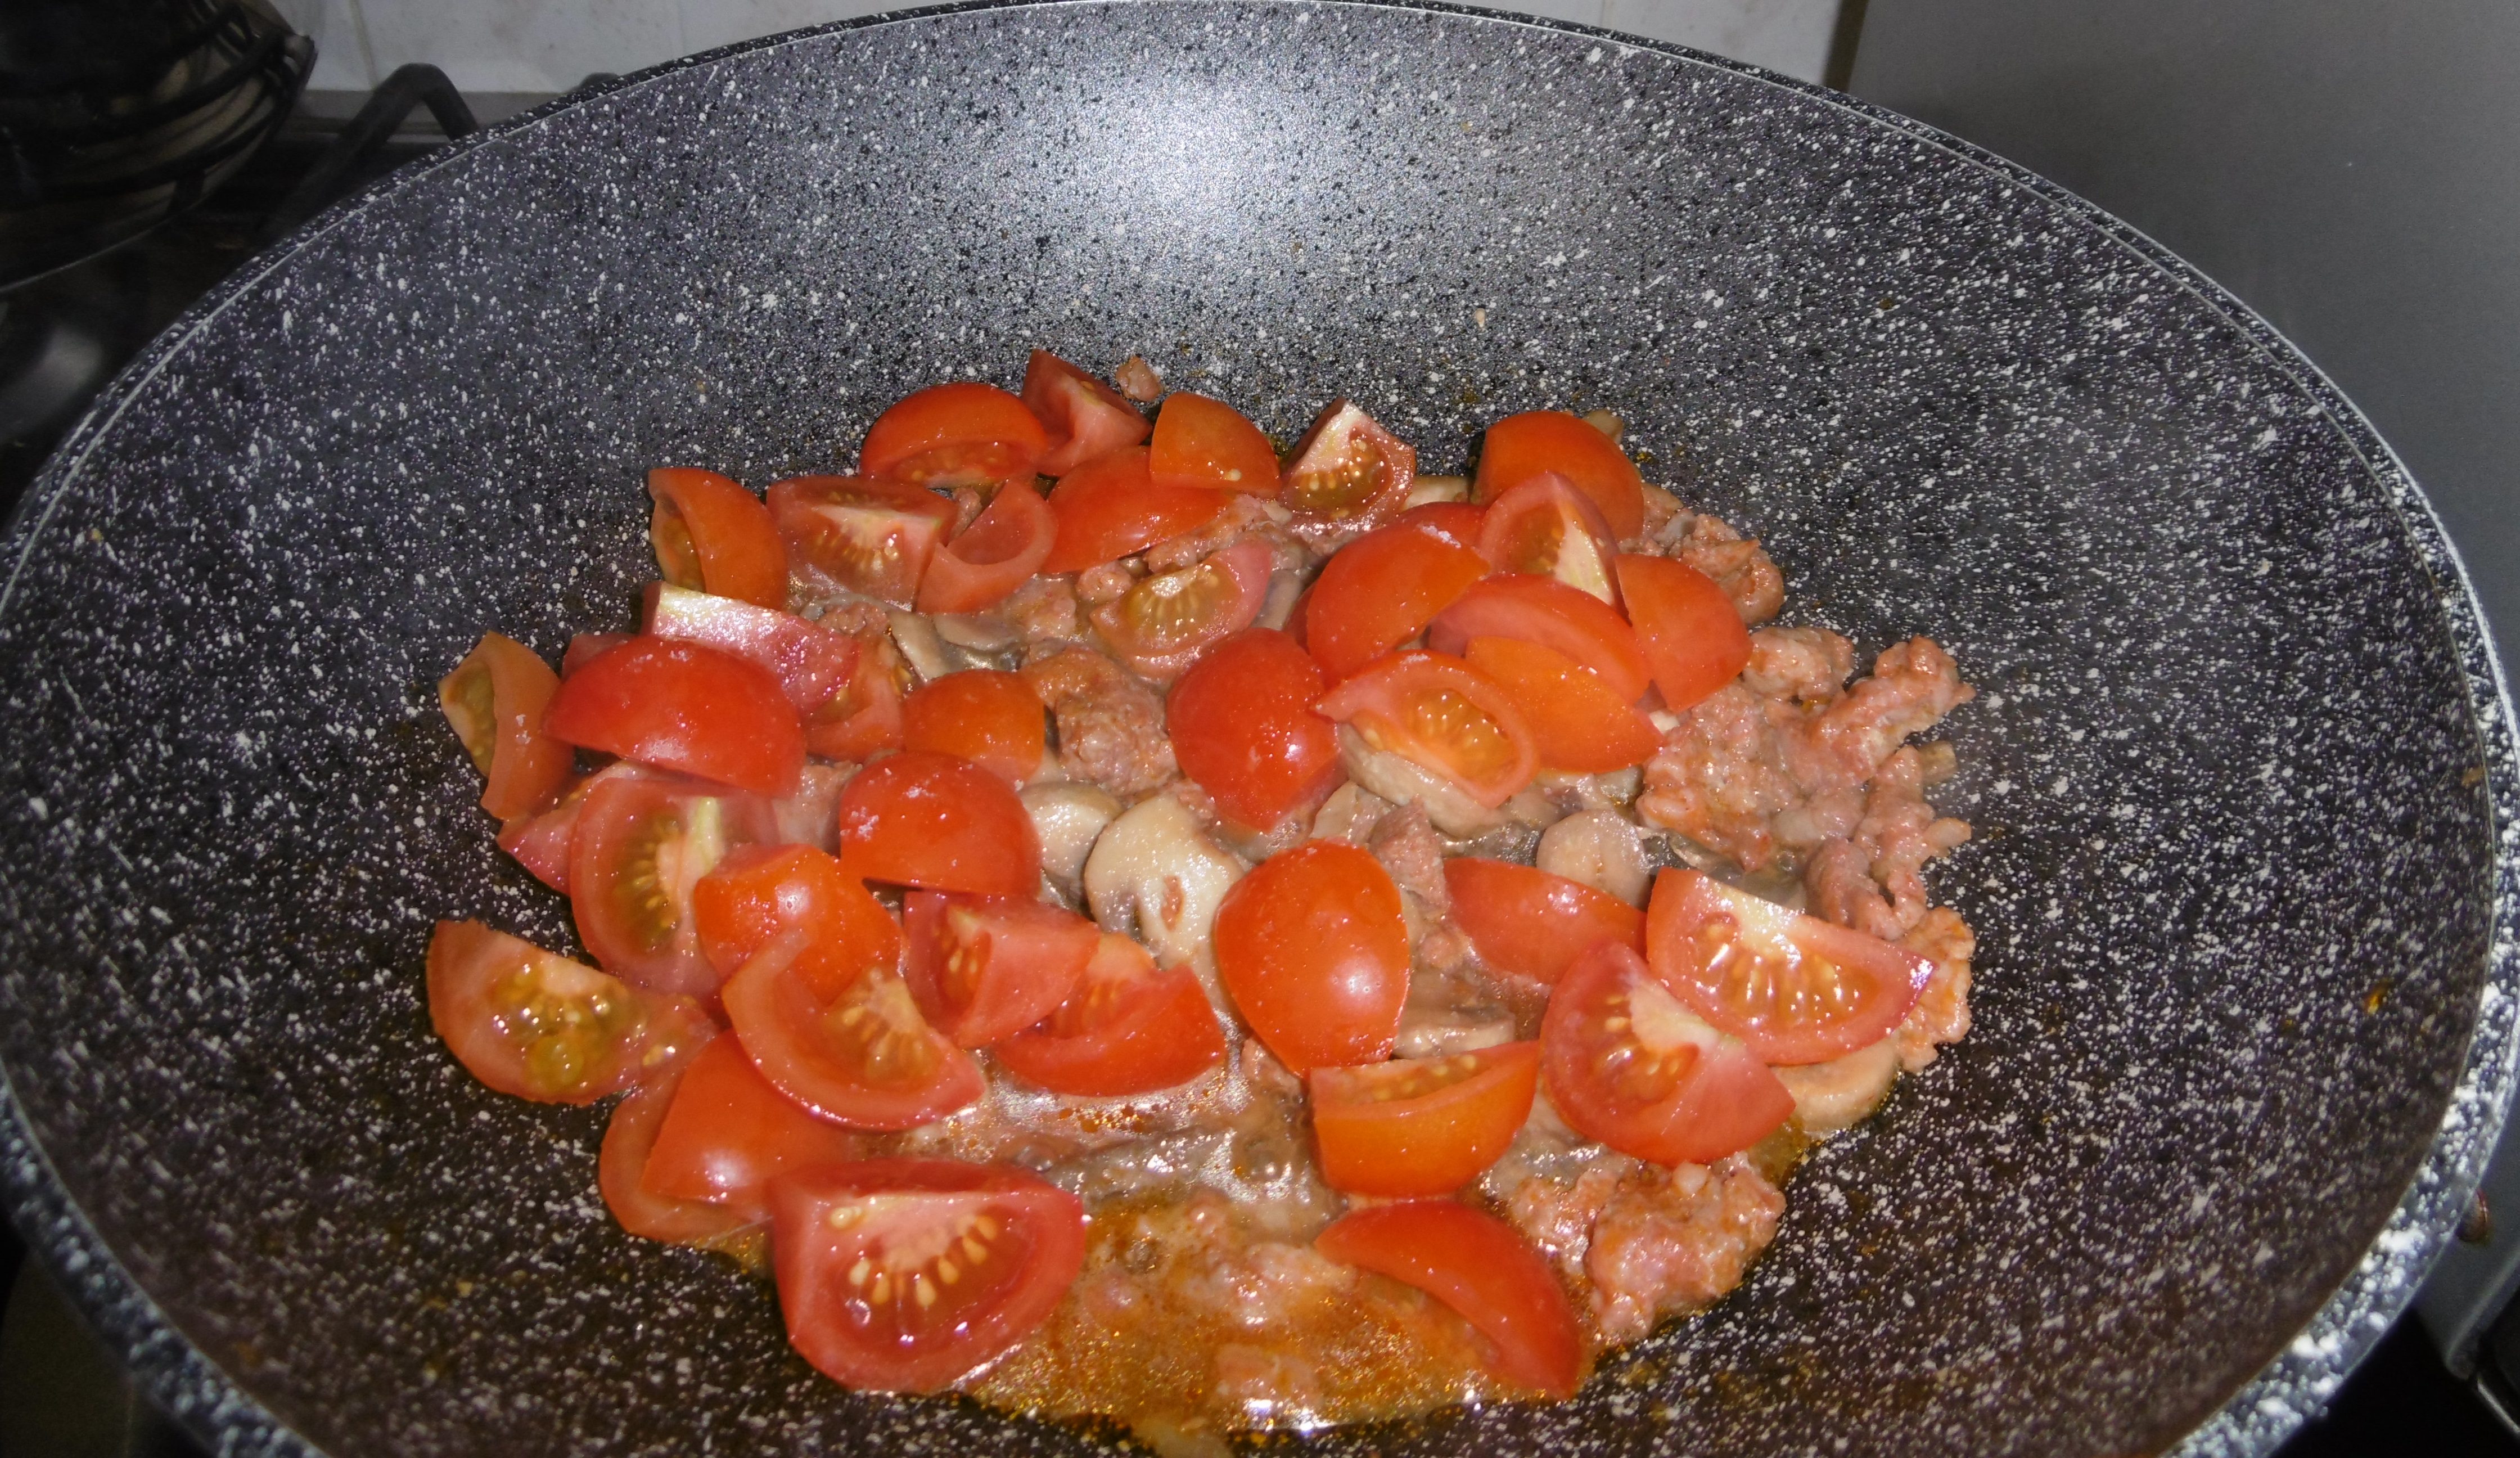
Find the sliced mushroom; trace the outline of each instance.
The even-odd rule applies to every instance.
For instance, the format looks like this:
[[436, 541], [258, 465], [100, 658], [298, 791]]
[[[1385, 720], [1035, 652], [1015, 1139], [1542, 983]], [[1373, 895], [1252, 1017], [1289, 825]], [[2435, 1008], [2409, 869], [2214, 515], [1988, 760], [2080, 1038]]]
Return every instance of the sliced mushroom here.
[[887, 615], [891, 637], [905, 660], [922, 682], [930, 681], [954, 671], [961, 665], [949, 652], [933, 623], [923, 615], [894, 610]]
[[1395, 1057], [1415, 1059], [1448, 1056], [1505, 1044], [1514, 1040], [1515, 1026], [1511, 1013], [1504, 1008], [1406, 1009], [1396, 1039]]
[[1457, 476], [1418, 476], [1406, 500], [1406, 506], [1411, 507], [1435, 503], [1463, 502], [1468, 499], [1470, 483], [1467, 478]]
[[1209, 840], [1195, 815], [1172, 796], [1158, 794], [1129, 808], [1103, 829], [1082, 868], [1082, 889], [1095, 918], [1106, 931], [1136, 934], [1163, 964], [1193, 964], [1216, 998], [1209, 933], [1220, 901], [1245, 869], [1241, 862]]
[[1100, 834], [1122, 812], [1121, 803], [1107, 792], [1092, 785], [1070, 782], [1030, 785], [1019, 794], [1041, 843], [1044, 876], [1070, 905], [1083, 903], [1082, 873]]
[[1021, 635], [1008, 619], [994, 613], [964, 615], [934, 615], [931, 619], [935, 632], [946, 644], [981, 655], [1000, 655], [1021, 644]]
[[1468, 838], [1508, 825], [1514, 819], [1505, 809], [1485, 807], [1438, 775], [1394, 752], [1372, 749], [1353, 728], [1342, 724], [1338, 733], [1343, 762], [1356, 786], [1394, 804], [1416, 800], [1423, 805], [1434, 825], [1452, 838]]
[[1316, 813], [1310, 831], [1310, 839], [1333, 839], [1363, 845], [1374, 827], [1393, 805], [1350, 781], [1333, 791]]
[[1774, 1071], [1793, 1100], [1796, 1114], [1806, 1132], [1822, 1135], [1851, 1126], [1869, 1115], [1888, 1093], [1901, 1068], [1895, 1037], [1883, 1039], [1830, 1062], [1805, 1067], [1777, 1067]]
[[1272, 574], [1267, 595], [1256, 620], [1258, 625], [1272, 629], [1284, 630], [1296, 605], [1301, 599], [1307, 581], [1300, 572], [1280, 570]]
[[1598, 809], [1580, 812], [1559, 820], [1542, 835], [1536, 856], [1537, 868], [1578, 882], [1631, 904], [1642, 904], [1649, 882], [1649, 865], [1637, 825], [1614, 811]]

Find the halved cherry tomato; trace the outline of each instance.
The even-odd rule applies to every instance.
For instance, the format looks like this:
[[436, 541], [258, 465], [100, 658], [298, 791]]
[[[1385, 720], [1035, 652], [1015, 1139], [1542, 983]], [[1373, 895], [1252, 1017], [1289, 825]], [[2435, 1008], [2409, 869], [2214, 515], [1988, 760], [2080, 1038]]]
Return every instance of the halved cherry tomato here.
[[1339, 773], [1336, 727], [1314, 708], [1326, 686], [1322, 671], [1307, 653], [1283, 632], [1254, 627], [1219, 644], [1176, 681], [1166, 705], [1167, 725], [1180, 770], [1204, 790], [1225, 816], [1250, 830], [1266, 831], [1280, 824], [1290, 811], [1328, 792]]
[[857, 637], [859, 651], [856, 669], [845, 693], [834, 697], [805, 721], [807, 745], [812, 753], [836, 759], [863, 761], [882, 751], [899, 748], [903, 741], [903, 685], [907, 676], [898, 652], [886, 631], [878, 628]]
[[1533, 411], [1497, 421], [1485, 431], [1473, 489], [1474, 499], [1486, 504], [1542, 473], [1556, 473], [1593, 500], [1618, 540], [1633, 538], [1642, 531], [1643, 517], [1642, 481], [1637, 470], [1616, 442], [1580, 417], [1563, 411]]
[[977, 1102], [986, 1091], [985, 1077], [971, 1058], [926, 1024], [896, 966], [869, 966], [844, 982], [831, 976], [832, 958], [815, 955], [805, 934], [790, 933], [746, 962], [721, 991], [730, 1023], [762, 1075], [783, 1093], [817, 1116], [851, 1127], [899, 1130], [933, 1120]]
[[1020, 897], [949, 895], [915, 890], [906, 897], [904, 912], [907, 952], [903, 966], [912, 992], [931, 1024], [962, 1048], [978, 1048], [1003, 1041], [1043, 1019], [1068, 999], [1102, 934], [1094, 923], [1058, 907]]
[[1477, 550], [1421, 527], [1400, 524], [1369, 533], [1343, 546], [1324, 566], [1306, 597], [1306, 646], [1331, 682], [1341, 680], [1415, 636], [1490, 570]]
[[771, 514], [760, 499], [727, 477], [714, 472], [685, 468], [662, 468], [650, 471], [647, 484], [655, 503], [650, 531], [663, 578], [675, 585], [770, 609], [783, 609], [788, 601], [788, 575], [786, 549]]
[[1020, 398], [1044, 426], [1048, 446], [1035, 468], [1042, 475], [1061, 477], [1089, 460], [1146, 440], [1151, 427], [1143, 414], [1113, 387], [1055, 354], [1035, 348], [1030, 355]]
[[1415, 525], [1429, 529], [1460, 545], [1477, 550], [1486, 519], [1486, 508], [1465, 502], [1454, 501], [1433, 501], [1407, 508], [1394, 521], [1393, 525]]
[[1095, 458], [1059, 480], [1047, 501], [1057, 523], [1056, 541], [1038, 570], [1050, 574], [1074, 572], [1127, 556], [1158, 541], [1196, 530], [1223, 514], [1231, 498], [1221, 491], [1153, 485], [1148, 471], [1148, 450], [1134, 445]]
[[846, 1162], [864, 1153], [859, 1136], [838, 1125], [812, 1116], [759, 1074], [737, 1036], [724, 1032], [699, 1051], [681, 1071], [678, 1090], [652, 1141], [640, 1183], [648, 1193], [669, 1199], [714, 1204], [753, 1224], [769, 1218], [768, 1181], [788, 1170]]
[[1463, 655], [1470, 666], [1494, 680], [1517, 708], [1533, 734], [1538, 761], [1543, 767], [1584, 774], [1603, 773], [1644, 763], [1660, 750], [1661, 736], [1644, 714], [1616, 697], [1598, 675], [1551, 647], [1514, 639], [1483, 637], [1470, 639]]
[[623, 633], [581, 633], [572, 636], [562, 655], [561, 676], [564, 679], [575, 674], [581, 667], [603, 654], [629, 642], [636, 635]]
[[1385, 1197], [1445, 1196], [1468, 1184], [1502, 1156], [1530, 1116], [1538, 1077], [1539, 1044], [1516, 1042], [1445, 1057], [1389, 1061], [1353, 1068], [1316, 1068], [1307, 1078], [1323, 1178], [1335, 1190]]
[[932, 1391], [1010, 1348], [1049, 1317], [1081, 1270], [1086, 1242], [1084, 1209], [1076, 1198], [1018, 1168], [940, 1160], [895, 1159], [831, 1166], [785, 1176], [772, 1185], [775, 1280], [790, 1343], [816, 1368], [848, 1388]]
[[1494, 970], [1554, 984], [1569, 966], [1597, 941], [1613, 941], [1642, 952], [1644, 946], [1644, 916], [1639, 909], [1581, 883], [1526, 865], [1460, 855], [1443, 861], [1453, 921], [1470, 939], [1481, 961]]
[[770, 839], [767, 806], [751, 797], [727, 795], [713, 787], [662, 777], [610, 779], [592, 788], [583, 801], [572, 840], [568, 877], [572, 912], [581, 939], [605, 969], [638, 985], [701, 996], [715, 988], [721, 977], [704, 953], [694, 912], [694, 889], [734, 846]]
[[1504, 690], [1457, 657], [1413, 650], [1383, 657], [1330, 690], [1317, 707], [1327, 718], [1352, 724], [1371, 749], [1394, 753], [1445, 778], [1484, 806], [1498, 806], [1530, 782], [1538, 766], [1533, 736]]
[[1550, 578], [1519, 573], [1489, 577], [1470, 588], [1428, 626], [1427, 645], [1442, 652], [1458, 654], [1475, 637], [1502, 637], [1542, 644], [1591, 669], [1622, 703], [1633, 704], [1643, 695], [1650, 681], [1647, 661], [1629, 623], [1602, 601]]
[[1709, 1023], [1745, 1043], [1761, 1060], [1774, 1066], [1823, 1063], [1872, 1044], [1897, 1027], [1925, 986], [1933, 969], [1931, 962], [1892, 943], [1724, 886], [1698, 872], [1665, 870], [1658, 874], [1648, 905], [1645, 941], [1649, 963], [1660, 981]]
[[1014, 481], [1002, 486], [969, 527], [935, 549], [915, 599], [920, 613], [956, 614], [975, 612], [1002, 601], [1032, 576], [1052, 549], [1057, 527], [1055, 519], [1029, 481]]
[[1389, 875], [1368, 851], [1343, 842], [1314, 841], [1279, 853], [1235, 884], [1222, 900], [1214, 923], [1213, 945], [1218, 975], [1241, 1016], [1272, 1053], [1297, 1074], [1318, 1067], [1353, 1066], [1390, 1056], [1409, 983], [1410, 952], [1400, 893]]
[[1617, 554], [1617, 539], [1592, 500], [1558, 474], [1547, 471], [1499, 495], [1487, 509], [1478, 542], [1479, 550], [1500, 570], [1548, 576], [1616, 607], [1620, 602], [1613, 567]]
[[1029, 478], [1050, 444], [1044, 426], [1018, 396], [980, 382], [953, 382], [917, 390], [885, 410], [871, 427], [860, 453], [859, 469], [865, 476], [886, 478], [915, 486], [947, 489]]
[[598, 1170], [600, 1192], [616, 1222], [634, 1236], [675, 1244], [721, 1246], [760, 1222], [761, 1215], [741, 1213], [717, 1204], [672, 1199], [649, 1192], [643, 1184], [650, 1153], [680, 1085], [681, 1068], [669, 1069], [636, 1086], [612, 1111], [601, 1147]]
[[795, 788], [805, 757], [802, 724], [776, 677], [758, 665], [714, 648], [644, 635], [596, 659], [561, 684], [544, 716], [545, 732], [564, 742], [771, 796], [785, 795]]
[[1582, 1341], [1571, 1304], [1547, 1261], [1516, 1232], [1498, 1218], [1450, 1201], [1418, 1200], [1354, 1210], [1318, 1235], [1315, 1248], [1331, 1259], [1380, 1274], [1426, 1292], [1460, 1314], [1495, 1345], [1495, 1374], [1508, 1382], [1559, 1397], [1571, 1396], [1581, 1380]]
[[1102, 933], [1069, 999], [1037, 1025], [996, 1045], [994, 1055], [1002, 1067], [1052, 1092], [1083, 1097], [1117, 1097], [1148, 1093], [1186, 1083], [1219, 1064], [1227, 1053], [1223, 1030], [1195, 973], [1186, 966], [1157, 969], [1146, 949], [1131, 938]]
[[956, 756], [924, 752], [906, 752], [873, 762], [849, 783], [841, 797], [838, 824], [844, 865], [866, 879], [940, 890], [1031, 897], [1040, 891], [1041, 854], [1037, 833], [1019, 798], [1003, 779]]
[[1570, 1127], [1614, 1149], [1657, 1164], [1705, 1163], [1748, 1147], [1779, 1127], [1792, 1113], [1792, 1099], [1778, 1079], [1746, 1045], [1700, 1020], [1659, 982], [1641, 956], [1627, 944], [1602, 939], [1582, 952], [1552, 992], [1543, 1024], [1544, 1074], [1552, 1103]]
[[805, 476], [772, 483], [767, 502], [788, 549], [790, 565], [799, 576], [827, 589], [858, 593], [900, 606], [911, 606], [936, 547], [953, 525], [957, 512], [951, 499], [913, 484], [849, 476]]
[[1279, 460], [1274, 446], [1256, 425], [1232, 407], [1211, 398], [1178, 390], [1164, 400], [1151, 433], [1149, 467], [1151, 478], [1157, 486], [1197, 487], [1275, 496], [1279, 489]]
[[1275, 555], [1265, 542], [1247, 537], [1188, 567], [1140, 579], [1119, 598], [1093, 611], [1092, 621], [1115, 655], [1139, 675], [1161, 682], [1188, 669], [1208, 648], [1252, 624], [1266, 601]]
[[496, 1091], [542, 1102], [586, 1104], [616, 1092], [687, 1057], [716, 1031], [706, 1014], [690, 998], [643, 993], [620, 980], [472, 921], [436, 923], [427, 958], [428, 1002], [432, 1025], [451, 1052], [478, 1080]]
[[626, 760], [617, 760], [595, 773], [567, 784], [550, 808], [503, 823], [496, 843], [540, 882], [564, 895], [568, 893], [568, 872], [577, 822], [587, 796], [599, 785], [613, 779], [670, 778]]
[[1416, 454], [1356, 406], [1341, 398], [1325, 407], [1289, 456], [1281, 476], [1281, 501], [1295, 515], [1290, 528], [1313, 539], [1385, 525], [1403, 510], [1416, 477]]
[[1617, 572], [1639, 644], [1668, 708], [1686, 710], [1731, 682], [1748, 662], [1751, 651], [1748, 632], [1732, 601], [1715, 581], [1683, 562], [1646, 556], [1623, 555], [1617, 559]]
[[817, 967], [834, 987], [851, 980], [870, 967], [891, 968], [899, 963], [903, 934], [892, 914], [830, 854], [810, 845], [745, 846], [734, 849], [693, 888], [692, 919], [706, 960], [726, 978], [786, 934], [802, 934], [808, 941], [801, 958]]
[[439, 701], [448, 722], [486, 781], [480, 803], [491, 815], [504, 820], [530, 813], [556, 797], [567, 778], [573, 757], [569, 746], [544, 733], [545, 713], [561, 682], [548, 665], [525, 647], [494, 631], [485, 632], [474, 648], [438, 686]]
[[761, 608], [742, 601], [688, 590], [661, 581], [647, 588], [643, 620], [651, 636], [699, 644], [741, 657], [775, 674], [787, 698], [799, 713], [810, 717], [823, 711], [854, 680], [860, 649], [856, 639], [785, 612]]
[[968, 759], [1018, 786], [1040, 773], [1047, 754], [1046, 707], [1040, 697], [1019, 674], [1000, 670], [974, 669], [946, 674], [915, 690], [902, 705], [904, 749], [944, 753]]

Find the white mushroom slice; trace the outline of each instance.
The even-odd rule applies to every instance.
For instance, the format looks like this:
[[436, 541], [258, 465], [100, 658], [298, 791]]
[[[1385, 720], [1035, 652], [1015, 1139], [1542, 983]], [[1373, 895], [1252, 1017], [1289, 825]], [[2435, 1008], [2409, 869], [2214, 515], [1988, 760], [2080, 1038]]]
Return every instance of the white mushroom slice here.
[[1448, 780], [1396, 753], [1372, 749], [1352, 727], [1342, 724], [1338, 732], [1343, 761], [1352, 780], [1366, 791], [1396, 804], [1415, 800], [1423, 805], [1436, 828], [1455, 839], [1467, 839], [1511, 823], [1516, 817], [1506, 808], [1488, 808], [1453, 786]]
[[1099, 836], [1123, 809], [1119, 801], [1105, 791], [1091, 785], [1071, 782], [1030, 785], [1019, 794], [1041, 843], [1044, 874], [1060, 894], [1071, 903], [1081, 902], [1083, 869]]
[[1406, 1012], [1396, 1037], [1395, 1057], [1411, 1059], [1444, 1057], [1501, 1045], [1514, 1040], [1515, 1025], [1510, 1014], [1500, 1009], [1428, 1011], [1422, 1014], [1413, 1009]]
[[1209, 934], [1220, 901], [1246, 868], [1208, 838], [1195, 815], [1172, 796], [1158, 794], [1130, 807], [1103, 829], [1082, 868], [1082, 888], [1095, 918], [1107, 931], [1124, 934], [1134, 931], [1162, 964], [1192, 963], [1215, 994]]
[[935, 615], [930, 619], [935, 632], [942, 641], [955, 647], [985, 655], [1002, 653], [1020, 644], [1021, 636], [1006, 617], [992, 614]]
[[1587, 810], [1559, 820], [1542, 835], [1535, 859], [1538, 869], [1573, 880], [1630, 904], [1642, 904], [1649, 883], [1649, 866], [1639, 830], [1624, 816], [1609, 810]]
[[1256, 620], [1259, 626], [1280, 630], [1285, 629], [1296, 605], [1301, 599], [1307, 581], [1301, 573], [1289, 570], [1280, 570], [1272, 573], [1266, 598]]
[[922, 615], [901, 611], [893, 611], [887, 614], [891, 637], [907, 662], [922, 682], [931, 681], [956, 670], [961, 665], [949, 653], [935, 626]]
[[1350, 781], [1332, 792], [1316, 813], [1310, 832], [1310, 839], [1332, 839], [1363, 845], [1373, 828], [1392, 807], [1390, 803]]
[[1895, 1038], [1886, 1038], [1830, 1062], [1801, 1067], [1779, 1067], [1772, 1070], [1793, 1099], [1796, 1114], [1807, 1133], [1823, 1134], [1851, 1126], [1870, 1115], [1888, 1093], [1901, 1068]]
[[1468, 498], [1470, 483], [1467, 478], [1456, 476], [1418, 476], [1404, 505], [1411, 507], [1436, 503], [1465, 502]]

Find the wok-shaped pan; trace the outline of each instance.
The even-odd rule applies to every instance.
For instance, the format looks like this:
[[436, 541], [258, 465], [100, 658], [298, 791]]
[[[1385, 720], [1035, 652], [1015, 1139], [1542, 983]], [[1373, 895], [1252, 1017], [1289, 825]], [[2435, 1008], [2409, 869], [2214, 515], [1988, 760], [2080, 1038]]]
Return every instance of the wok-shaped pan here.
[[1878, 646], [1915, 630], [1949, 643], [1983, 695], [1952, 721], [1962, 769], [1946, 805], [1981, 828], [1943, 882], [1982, 936], [1975, 1033], [1796, 1176], [1780, 1239], [1733, 1299], [1614, 1360], [1579, 1401], [1322, 1436], [1323, 1452], [2130, 1452], [2264, 1453], [2370, 1344], [2446, 1239], [2501, 1119], [2512, 1045], [2512, 862], [2496, 836], [2520, 802], [2502, 691], [2476, 610], [2423, 499], [2358, 414], [2279, 338], [2188, 267], [2058, 190], [1926, 128], [1767, 74], [1614, 36], [1430, 9], [1197, 1], [962, 9], [798, 35], [658, 69], [502, 127], [328, 215], [204, 302], [127, 372], [46, 470], [10, 535], [0, 648], [10, 730], [0, 773], [0, 1030], [8, 1201], [37, 1250], [159, 1397], [232, 1453], [1085, 1452], [1110, 1436], [934, 1402], [853, 1397], [787, 1353], [767, 1286], [614, 1229], [592, 1189], [600, 1113], [528, 1106], [475, 1086], [430, 1037], [420, 993], [431, 919], [470, 914], [561, 943], [564, 913], [494, 850], [430, 686], [487, 624], [555, 654], [572, 629], [624, 619], [646, 567], [640, 473], [665, 460], [712, 465], [754, 482], [838, 463], [883, 402], [945, 375], [1012, 379], [1034, 343], [1102, 366], [1138, 350], [1284, 434], [1344, 391], [1456, 471], [1484, 420], [1538, 405], [1616, 408], [1656, 477], [1761, 534], [1789, 577], [1792, 615]]

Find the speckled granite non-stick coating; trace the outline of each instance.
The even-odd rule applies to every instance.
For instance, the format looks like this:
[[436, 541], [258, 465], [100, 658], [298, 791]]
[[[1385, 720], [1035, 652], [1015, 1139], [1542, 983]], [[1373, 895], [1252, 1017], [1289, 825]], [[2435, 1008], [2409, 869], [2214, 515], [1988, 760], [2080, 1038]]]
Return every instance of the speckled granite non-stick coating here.
[[2493, 659], [2448, 548], [2414, 489], [2350, 407], [2253, 317], [2121, 225], [1950, 139], [1808, 89], [1664, 48], [1459, 13], [1283, 4], [987, 8], [833, 29], [662, 69], [494, 132], [322, 219], [160, 340], [55, 459], [10, 536], [0, 660], [10, 733], [0, 753], [0, 1029], [8, 1198], [34, 1244], [160, 1395], [233, 1453], [1085, 1452], [1108, 1435], [840, 1391], [786, 1352], [767, 1287], [614, 1229], [593, 1190], [600, 1112], [533, 1107], [478, 1088], [429, 1035], [420, 986], [431, 920], [470, 915], [563, 942], [564, 910], [496, 852], [431, 686], [487, 624], [555, 656], [571, 630], [625, 621], [644, 575], [642, 469], [703, 462], [752, 481], [834, 466], [891, 397], [946, 375], [1013, 382], [1036, 342], [1103, 368], [1134, 350], [1287, 435], [1338, 389], [1458, 471], [1483, 420], [1533, 405], [1616, 408], [1655, 477], [1762, 534], [1792, 587], [1787, 619], [1836, 626], [1869, 652], [1912, 630], [1945, 640], [1984, 692], [1952, 721], [1963, 770], [1945, 802], [1980, 828], [1941, 879], [1983, 935], [1974, 1034], [1797, 1176], [1777, 1247], [1731, 1302], [1612, 1363], [1581, 1400], [1326, 1437], [1333, 1452], [2107, 1454], [2172, 1443], [2214, 1454], [2267, 1450], [2368, 1345], [2440, 1245], [2501, 1118], [2511, 1041], [2511, 882], [2494, 835], [2519, 795]]

